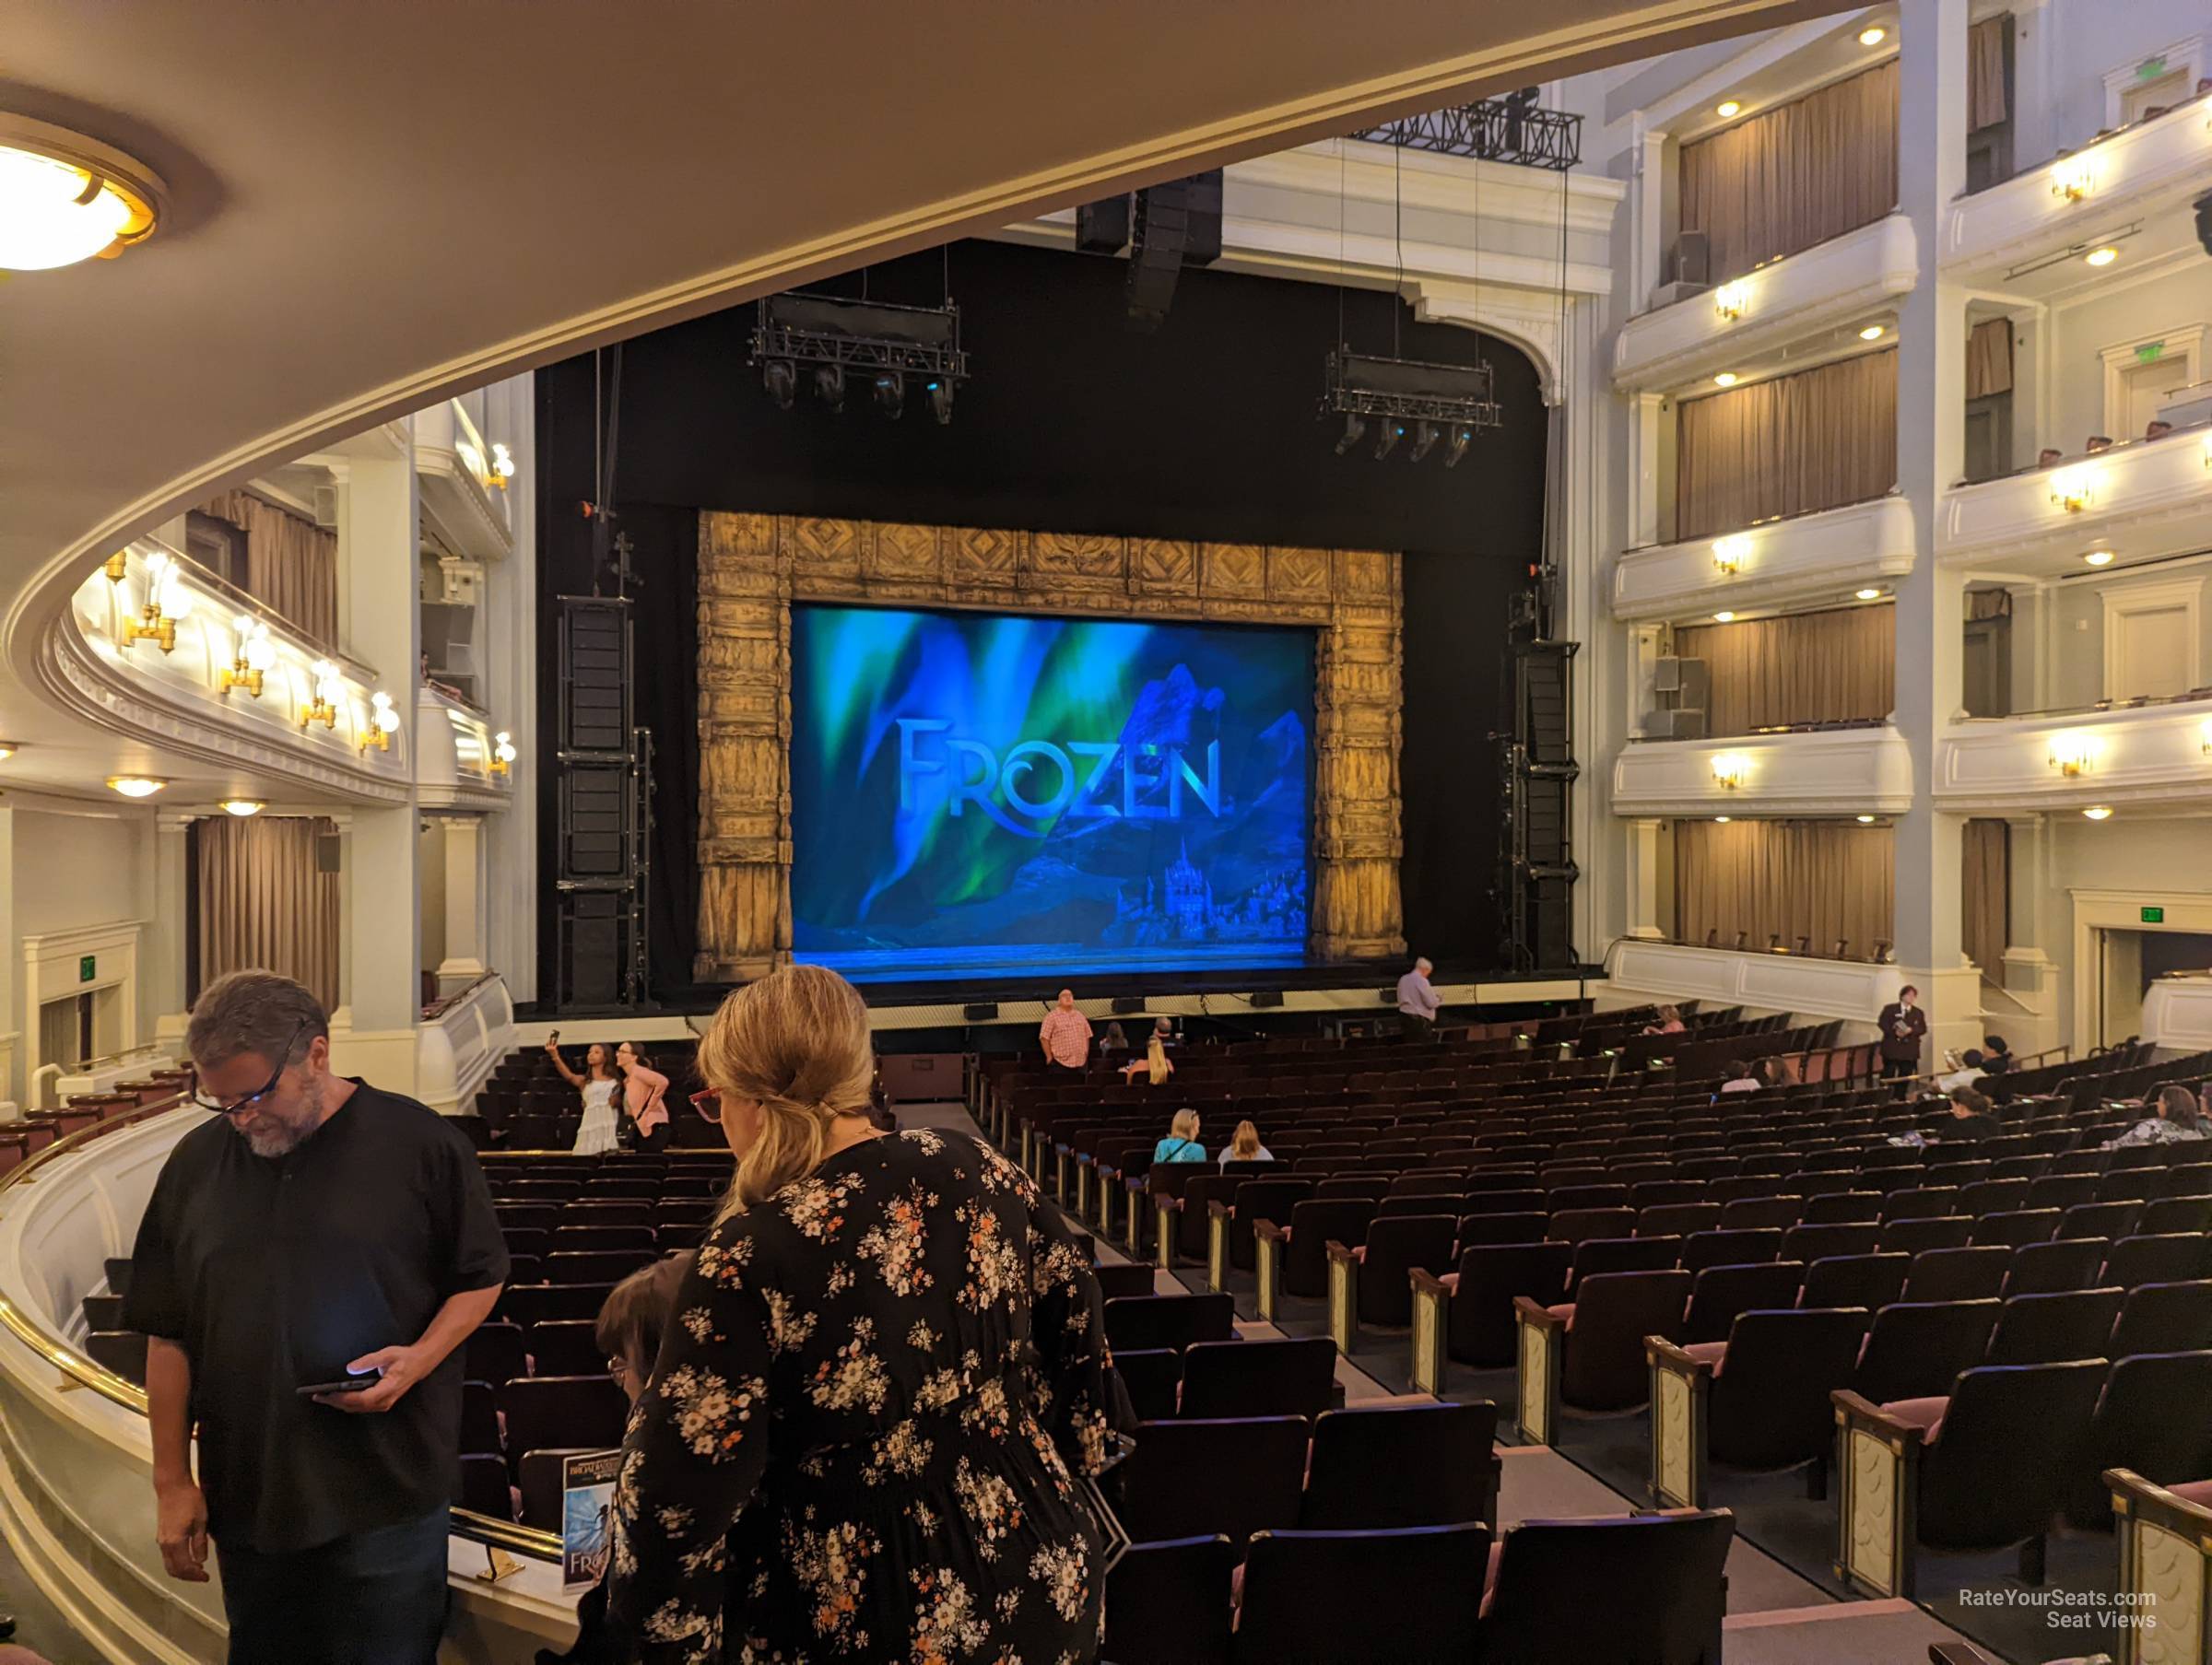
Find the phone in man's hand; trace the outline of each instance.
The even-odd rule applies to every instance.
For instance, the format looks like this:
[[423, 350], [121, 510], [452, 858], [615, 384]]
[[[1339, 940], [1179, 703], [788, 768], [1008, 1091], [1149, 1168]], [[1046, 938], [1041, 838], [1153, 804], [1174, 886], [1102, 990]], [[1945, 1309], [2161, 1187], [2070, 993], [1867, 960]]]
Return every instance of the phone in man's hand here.
[[294, 1389], [300, 1398], [312, 1398], [327, 1394], [342, 1394], [362, 1391], [375, 1385], [382, 1378], [375, 1372], [323, 1383], [304, 1385]]

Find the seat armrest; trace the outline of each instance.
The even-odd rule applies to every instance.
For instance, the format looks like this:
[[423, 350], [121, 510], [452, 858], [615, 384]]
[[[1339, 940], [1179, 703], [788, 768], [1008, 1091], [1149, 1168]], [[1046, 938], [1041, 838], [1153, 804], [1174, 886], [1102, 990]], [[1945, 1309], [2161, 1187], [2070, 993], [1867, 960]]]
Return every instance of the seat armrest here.
[[1208, 1204], [1209, 1213], [1212, 1216], [1232, 1221], [1235, 1217], [1234, 1205], [1218, 1200], [1211, 1200]]
[[1917, 1447], [1924, 1443], [1926, 1429], [1887, 1413], [1852, 1389], [1833, 1389], [1830, 1397], [1839, 1420], [1877, 1431], [1891, 1440], [1901, 1440], [1907, 1446]]
[[1258, 1238], [1271, 1242], [1288, 1242], [1291, 1237], [1290, 1228], [1261, 1217], [1253, 1222], [1254, 1234]]
[[1555, 1316], [1542, 1305], [1526, 1296], [1517, 1296], [1512, 1298], [1516, 1320], [1544, 1331], [1564, 1331], [1569, 1320]]
[[1678, 1344], [1662, 1336], [1649, 1334], [1642, 1340], [1647, 1360], [1653, 1365], [1687, 1377], [1712, 1376], [1712, 1363], [1693, 1357]]
[[1338, 1240], [1330, 1238], [1325, 1245], [1326, 1257], [1331, 1260], [1359, 1263], [1359, 1257], [1355, 1250]]
[[1424, 1294], [1446, 1297], [1452, 1294], [1452, 1287], [1442, 1283], [1440, 1278], [1418, 1267], [1410, 1267], [1407, 1273], [1410, 1285], [1417, 1296]]

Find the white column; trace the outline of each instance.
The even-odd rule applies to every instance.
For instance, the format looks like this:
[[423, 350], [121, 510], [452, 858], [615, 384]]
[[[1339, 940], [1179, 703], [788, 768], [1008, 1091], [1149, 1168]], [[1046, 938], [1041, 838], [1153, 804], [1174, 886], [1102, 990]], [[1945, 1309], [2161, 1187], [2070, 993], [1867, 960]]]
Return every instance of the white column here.
[[0, 1103], [21, 1105], [24, 1086], [20, 1076], [20, 1036], [26, 1018], [18, 981], [22, 952], [15, 918], [16, 878], [14, 854], [14, 810], [0, 799]]
[[187, 942], [188, 892], [192, 881], [187, 860], [189, 828], [194, 816], [163, 813], [156, 815], [151, 907], [139, 965], [143, 1005], [151, 1017], [151, 1032], [156, 1042], [175, 1042], [180, 1049], [188, 1016], [187, 966], [192, 945]]
[[1961, 819], [1934, 810], [1936, 737], [1959, 710], [1962, 699], [1963, 580], [1936, 567], [1934, 536], [1939, 496], [1962, 472], [1964, 443], [1965, 295], [1939, 279], [1935, 262], [1945, 214], [1963, 187], [1968, 0], [1906, 0], [1901, 16], [1900, 116], [1900, 206], [1912, 220], [1923, 264], [1914, 287], [1900, 306], [1897, 432], [1900, 488], [1912, 510], [1916, 565], [1897, 585], [1896, 721], [1911, 754], [1915, 802], [1896, 827], [1895, 952], [1907, 979], [1917, 983], [1931, 1019], [1928, 1062], [1944, 1049], [1979, 1042], [1979, 973], [1965, 965], [1960, 946]]
[[[336, 1068], [372, 1078], [388, 1090], [412, 1094], [415, 1085], [415, 1028], [420, 1008], [418, 815], [410, 768], [408, 796], [401, 804], [354, 809], [345, 846], [341, 986], [349, 1022], [332, 1038]], [[346, 465], [338, 506], [340, 587], [347, 651], [377, 671], [382, 685], [411, 715], [418, 662], [418, 575], [419, 512], [411, 436], [391, 454], [350, 457]], [[412, 733], [403, 725], [399, 743], [412, 746]]]
[[1628, 849], [1629, 913], [1626, 935], [1651, 940], [1662, 940], [1668, 936], [1672, 911], [1671, 824], [1662, 819], [1635, 817], [1625, 824]]
[[485, 827], [477, 816], [455, 816], [442, 822], [444, 869], [444, 956], [435, 969], [441, 992], [448, 992], [475, 980], [488, 970], [488, 939]]
[[1660, 464], [1665, 397], [1658, 393], [1641, 393], [1630, 401], [1630, 459], [1629, 544], [1637, 548], [1662, 541], [1662, 474]]
[[532, 380], [524, 376], [492, 390], [486, 418], [499, 428], [486, 439], [507, 443], [518, 467], [507, 494], [514, 532], [513, 553], [486, 570], [484, 602], [478, 612], [480, 682], [495, 731], [508, 731], [518, 755], [512, 769], [511, 804], [489, 817], [481, 833], [489, 868], [502, 878], [486, 896], [487, 964], [500, 972], [515, 1001], [535, 1000], [537, 991], [537, 800], [540, 763], [537, 736], [535, 459]]
[[1651, 306], [1653, 291], [1660, 282], [1670, 222], [1674, 189], [1666, 149], [1668, 135], [1664, 130], [1645, 130], [1642, 112], [1633, 117], [1632, 156], [1634, 248], [1632, 252], [1629, 304], [1631, 314], [1640, 313]]

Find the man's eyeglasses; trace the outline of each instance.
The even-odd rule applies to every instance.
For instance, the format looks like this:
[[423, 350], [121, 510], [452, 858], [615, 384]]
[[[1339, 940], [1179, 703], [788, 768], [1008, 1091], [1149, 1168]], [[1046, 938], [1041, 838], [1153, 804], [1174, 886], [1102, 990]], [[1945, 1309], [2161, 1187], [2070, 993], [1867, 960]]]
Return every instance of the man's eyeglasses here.
[[309, 1025], [302, 1023], [282, 1049], [279, 1062], [267, 1082], [254, 1091], [226, 1102], [195, 1090], [191, 1102], [204, 1110], [213, 1113], [229, 1114], [251, 1108], [270, 1095], [279, 1084], [286, 1069], [291, 1067], [293, 1051]]
[[702, 1089], [692, 1093], [688, 1096], [689, 1102], [701, 1117], [711, 1121], [720, 1122], [721, 1109], [719, 1093], [712, 1089]]

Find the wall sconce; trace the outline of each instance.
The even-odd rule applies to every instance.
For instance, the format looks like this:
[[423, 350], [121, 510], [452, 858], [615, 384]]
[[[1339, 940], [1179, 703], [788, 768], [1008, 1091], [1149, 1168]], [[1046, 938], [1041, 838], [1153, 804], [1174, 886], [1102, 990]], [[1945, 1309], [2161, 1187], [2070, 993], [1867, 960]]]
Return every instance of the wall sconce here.
[[2094, 171], [2091, 158], [2085, 154], [2060, 158], [2054, 165], [2051, 177], [2051, 192], [2053, 196], [2069, 203], [2079, 202], [2089, 194], [2094, 180]]
[[[5, 762], [13, 756], [19, 748], [18, 743], [0, 739], [0, 762]], [[2212, 743], [2208, 743], [2206, 750], [2212, 750]]]
[[2077, 468], [2063, 471], [2053, 477], [2050, 495], [2052, 503], [2070, 513], [2080, 512], [2088, 507], [2093, 497], [2091, 477], [2088, 470]]
[[2058, 769], [2065, 779], [2076, 779], [2090, 770], [2098, 750], [2097, 742], [2090, 736], [2076, 733], [2061, 733], [2053, 736], [2048, 757], [2049, 766]]
[[264, 691], [265, 673], [276, 663], [276, 650], [263, 621], [243, 614], [233, 620], [235, 651], [232, 663], [220, 669], [219, 692], [227, 697], [232, 686], [241, 686], [257, 699]]
[[334, 729], [337, 714], [337, 700], [341, 688], [336, 666], [329, 660], [316, 660], [310, 669], [312, 693], [310, 704], [302, 709], [299, 720], [303, 728], [318, 721]]
[[1716, 539], [1712, 545], [1712, 558], [1717, 570], [1724, 576], [1735, 576], [1739, 570], [1751, 547], [1749, 538], [1741, 533]]
[[[2212, 719], [2206, 719], [2201, 727], [2202, 742], [2201, 750], [2207, 755], [2212, 755]], [[4, 758], [7, 754], [4, 743], [0, 743], [0, 758]]]
[[[492, 758], [488, 766], [490, 773], [503, 777], [510, 774], [512, 766], [518, 755], [508, 732], [496, 733]], [[2206, 748], [2212, 751], [2212, 745]]]
[[1740, 319], [1747, 310], [1749, 296], [1747, 285], [1739, 280], [1722, 284], [1714, 290], [1714, 303], [1717, 313], [1724, 321], [1734, 322]]
[[1713, 756], [1710, 762], [1711, 772], [1715, 784], [1724, 790], [1735, 790], [1741, 787], [1747, 768], [1747, 759], [1740, 754], [1727, 753]]
[[[140, 639], [153, 639], [165, 654], [174, 651], [177, 623], [190, 613], [191, 598], [183, 589], [173, 559], [168, 554], [157, 552], [146, 558], [144, 601], [137, 618], [124, 621], [120, 633], [120, 645], [124, 648]], [[118, 553], [105, 566], [111, 580], [117, 580], [117, 563], [124, 563], [127, 571], [125, 556]]]
[[371, 713], [370, 726], [362, 732], [359, 744], [364, 752], [371, 746], [387, 753], [391, 747], [391, 735], [400, 726], [400, 719], [389, 694], [380, 690], [371, 694]]
[[509, 447], [504, 442], [494, 442], [491, 447], [491, 460], [487, 484], [501, 490], [507, 489], [510, 481], [517, 470]]

